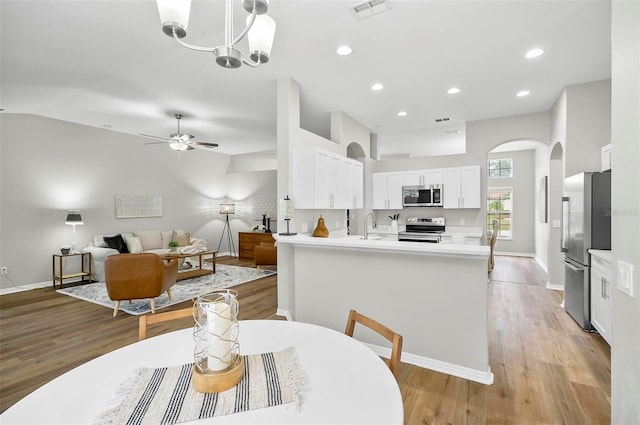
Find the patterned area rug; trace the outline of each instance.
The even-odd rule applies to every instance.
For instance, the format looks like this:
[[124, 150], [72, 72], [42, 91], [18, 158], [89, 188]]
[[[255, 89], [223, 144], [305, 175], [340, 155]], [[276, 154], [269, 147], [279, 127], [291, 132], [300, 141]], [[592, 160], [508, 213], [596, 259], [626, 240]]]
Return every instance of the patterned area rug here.
[[[179, 281], [171, 288], [172, 300], [169, 300], [166, 292], [155, 299], [156, 311], [163, 308], [194, 298], [199, 295], [207, 293], [213, 290], [227, 288], [275, 274], [277, 272], [270, 270], [260, 270], [257, 274], [254, 268], [217, 264], [215, 273]], [[113, 310], [115, 304], [108, 296], [105, 282], [97, 282], [89, 284], [59, 289], [56, 292], [107, 307]], [[122, 301], [119, 310], [132, 315], [143, 315], [151, 312], [150, 299], [141, 300]], [[207, 263], [202, 267], [211, 269], [211, 264]]]

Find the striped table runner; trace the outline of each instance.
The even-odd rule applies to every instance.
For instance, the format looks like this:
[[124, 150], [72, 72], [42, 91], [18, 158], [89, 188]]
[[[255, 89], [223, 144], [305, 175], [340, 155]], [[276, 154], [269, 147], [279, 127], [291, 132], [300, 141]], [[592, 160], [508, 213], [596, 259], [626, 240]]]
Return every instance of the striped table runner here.
[[171, 367], [139, 369], [136, 374], [121, 385], [114, 400], [110, 402], [108, 408], [93, 422], [99, 424], [173, 424], [229, 414], [295, 402], [300, 405], [302, 401], [301, 391], [306, 382], [296, 358], [295, 349], [291, 346], [283, 351], [244, 356], [245, 368], [243, 379], [233, 388], [223, 392], [207, 394], [196, 392], [191, 385], [193, 363]]

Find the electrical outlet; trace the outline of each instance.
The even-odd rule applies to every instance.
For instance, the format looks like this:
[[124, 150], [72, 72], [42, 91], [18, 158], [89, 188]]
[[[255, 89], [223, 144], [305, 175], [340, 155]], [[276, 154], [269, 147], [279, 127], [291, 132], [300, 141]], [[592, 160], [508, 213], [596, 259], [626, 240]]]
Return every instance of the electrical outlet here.
[[619, 260], [617, 262], [617, 273], [618, 289], [632, 298], [634, 297], [633, 278], [633, 264], [632, 264]]
[[8, 273], [8, 267], [6, 266], [4, 266], [0, 268], [0, 274], [5, 275], [9, 274]]

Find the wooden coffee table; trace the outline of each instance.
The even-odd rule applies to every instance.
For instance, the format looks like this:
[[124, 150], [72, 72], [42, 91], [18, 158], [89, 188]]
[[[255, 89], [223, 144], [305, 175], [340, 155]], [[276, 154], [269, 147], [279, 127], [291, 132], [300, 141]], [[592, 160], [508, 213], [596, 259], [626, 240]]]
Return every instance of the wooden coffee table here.
[[[178, 281], [187, 279], [208, 274], [215, 274], [216, 270], [215, 261], [217, 251], [204, 251], [192, 254], [174, 253], [165, 254], [160, 256], [163, 260], [167, 260], [194, 257], [198, 257], [198, 263], [196, 267], [189, 270], [178, 273], [177, 278]], [[203, 269], [204, 256], [212, 256], [206, 260], [212, 262], [212, 270]]]

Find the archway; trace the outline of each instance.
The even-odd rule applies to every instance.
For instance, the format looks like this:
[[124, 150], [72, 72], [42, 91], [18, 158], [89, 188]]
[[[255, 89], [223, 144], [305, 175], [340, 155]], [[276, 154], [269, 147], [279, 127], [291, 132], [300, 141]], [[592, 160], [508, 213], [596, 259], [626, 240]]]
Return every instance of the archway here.
[[[545, 183], [545, 178], [549, 173], [549, 146], [540, 140], [527, 138], [501, 141], [491, 148], [486, 155], [488, 169], [490, 160], [493, 165], [511, 167], [512, 174], [487, 172], [486, 199], [491, 198], [492, 205], [505, 206], [498, 216], [509, 220], [500, 220], [500, 233], [494, 250], [500, 254], [534, 257], [543, 269], [547, 270], [548, 223], [545, 205], [546, 198], [540, 195]], [[493, 219], [493, 208], [487, 201], [487, 221]], [[486, 230], [490, 231], [490, 227], [485, 223]]]

